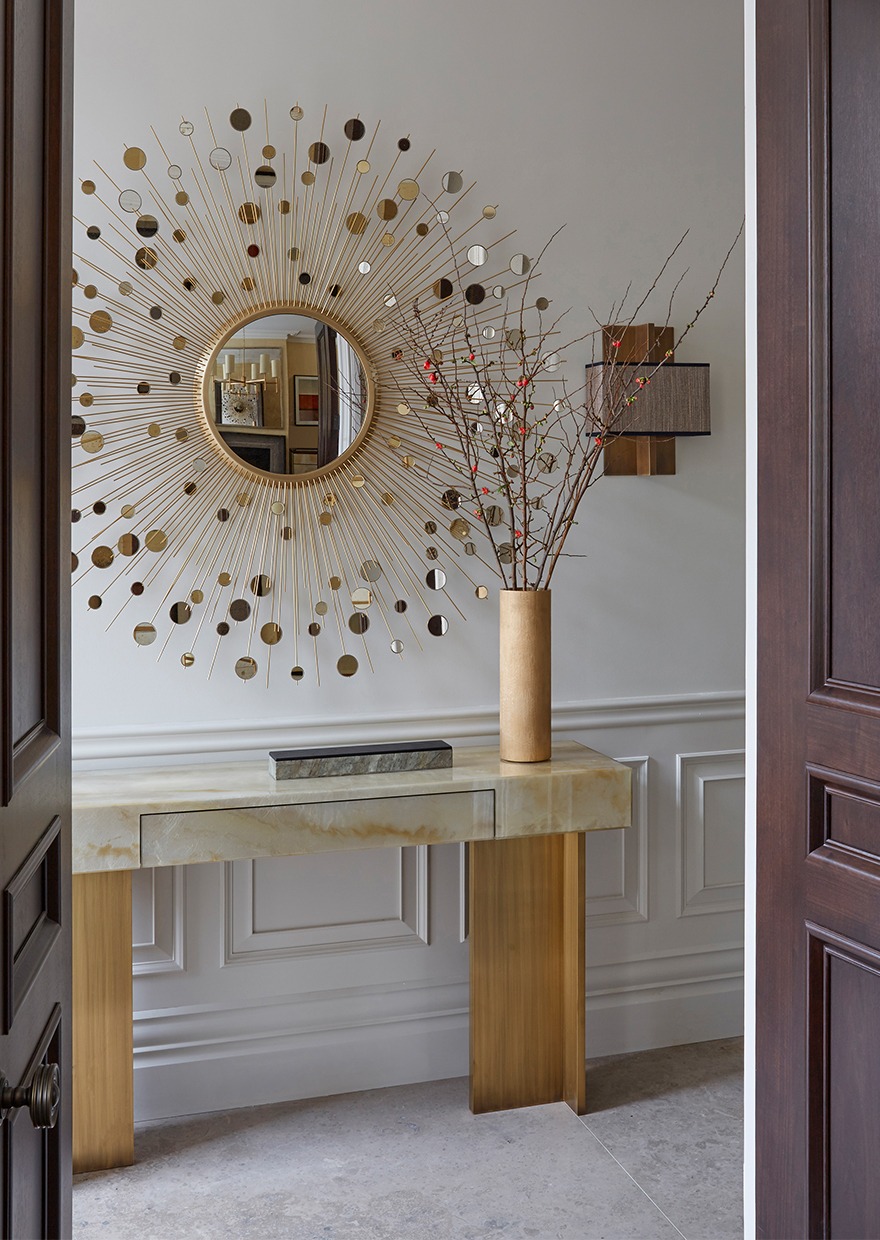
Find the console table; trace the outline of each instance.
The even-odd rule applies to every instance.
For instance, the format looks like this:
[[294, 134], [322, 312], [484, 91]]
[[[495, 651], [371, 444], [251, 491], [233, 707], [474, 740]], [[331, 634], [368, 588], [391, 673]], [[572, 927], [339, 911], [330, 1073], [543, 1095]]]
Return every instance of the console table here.
[[579, 1114], [585, 1110], [584, 832], [629, 826], [631, 804], [630, 769], [582, 745], [561, 742], [548, 763], [503, 763], [494, 748], [456, 748], [452, 769], [275, 781], [263, 761], [139, 768], [75, 773], [73, 791], [73, 1131], [75, 1172], [128, 1165], [134, 1161], [131, 936], [131, 870], [142, 868], [361, 848], [469, 842], [470, 1052], [471, 1109], [480, 1112], [565, 1100]]

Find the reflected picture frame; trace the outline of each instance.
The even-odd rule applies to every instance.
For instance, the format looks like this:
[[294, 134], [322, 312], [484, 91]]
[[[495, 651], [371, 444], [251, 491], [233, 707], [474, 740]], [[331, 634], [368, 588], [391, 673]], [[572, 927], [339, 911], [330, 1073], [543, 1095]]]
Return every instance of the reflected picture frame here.
[[289, 473], [294, 475], [311, 472], [317, 468], [317, 450], [289, 449]]
[[294, 424], [298, 426], [312, 426], [317, 427], [319, 423], [319, 381], [318, 376], [304, 375], [295, 375], [293, 379], [293, 398]]

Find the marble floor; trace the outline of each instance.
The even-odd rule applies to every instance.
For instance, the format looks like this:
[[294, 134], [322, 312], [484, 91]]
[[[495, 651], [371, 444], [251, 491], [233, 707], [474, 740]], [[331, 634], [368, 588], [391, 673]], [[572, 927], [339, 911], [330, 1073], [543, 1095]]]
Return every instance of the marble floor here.
[[563, 1103], [473, 1117], [467, 1107], [467, 1081], [460, 1079], [182, 1118], [138, 1126], [135, 1167], [77, 1177], [74, 1189], [75, 1240], [141, 1240], [283, 1238], [290, 1240], [677, 1240], [739, 1240], [742, 1234], [742, 1044], [737, 1038], [590, 1061], [588, 1068], [589, 1113], [579, 1119]]

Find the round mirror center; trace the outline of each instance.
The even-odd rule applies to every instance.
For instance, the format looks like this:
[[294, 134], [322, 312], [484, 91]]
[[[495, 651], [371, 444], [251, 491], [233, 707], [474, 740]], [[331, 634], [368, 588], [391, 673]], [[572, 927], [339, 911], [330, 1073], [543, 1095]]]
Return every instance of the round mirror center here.
[[204, 392], [205, 413], [211, 428], [226, 451], [251, 467], [275, 475], [303, 475], [329, 465], [348, 451], [366, 429], [369, 415], [369, 387], [359, 351], [339, 329], [305, 312], [275, 313], [260, 315], [234, 328], [215, 349], [205, 375]]

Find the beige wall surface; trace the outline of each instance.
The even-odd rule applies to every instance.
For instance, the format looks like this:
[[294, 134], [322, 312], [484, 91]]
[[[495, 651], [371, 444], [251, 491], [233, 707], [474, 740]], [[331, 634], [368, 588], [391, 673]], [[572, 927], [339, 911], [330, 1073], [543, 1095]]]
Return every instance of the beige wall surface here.
[[[672, 321], [680, 327], [707, 290], [743, 215], [742, 9], [736, 0], [554, 0], [546, 6], [501, 0], [373, 0], [336, 0], [292, 9], [287, 0], [179, 4], [176, 0], [81, 0], [77, 7], [75, 169], [78, 178], [95, 174], [90, 161], [119, 164], [123, 148], [175, 130], [181, 116], [225, 118], [236, 103], [283, 119], [297, 100], [318, 128], [325, 102], [332, 126], [355, 114], [381, 124], [374, 160], [389, 163], [399, 137], [406, 134], [433, 156], [431, 167], [462, 169], [528, 253], [536, 253], [558, 226], [566, 225], [543, 261], [543, 284], [556, 312], [570, 306], [566, 330], [576, 337], [628, 286], [645, 287], [682, 233], [690, 228], [680, 267], [689, 267]], [[713, 433], [679, 443], [677, 477], [603, 480], [586, 499], [567, 559], [554, 581], [554, 701], [561, 702], [741, 688], [743, 681], [743, 250], [739, 250], [706, 317], [680, 351], [679, 359], [711, 362]], [[84, 610], [75, 614], [75, 727], [86, 728], [254, 718], [292, 722], [303, 735], [323, 718], [491, 707], [497, 702], [497, 604], [461, 600], [469, 618], [439, 641], [424, 633], [422, 654], [411, 641], [402, 661], [381, 641], [371, 650], [375, 671], [291, 687], [281, 679], [267, 691], [259, 678], [244, 687], [225, 675], [183, 677], [176, 647], [156, 666], [155, 649], [136, 649], [125, 625], [112, 626]], [[239, 36], [258, 51], [252, 75], [237, 58], [234, 83], [221, 70]], [[588, 352], [572, 348], [566, 361], [575, 379]], [[647, 304], [643, 317], [664, 319], [665, 297]], [[292, 58], [292, 46], [312, 49]]]

